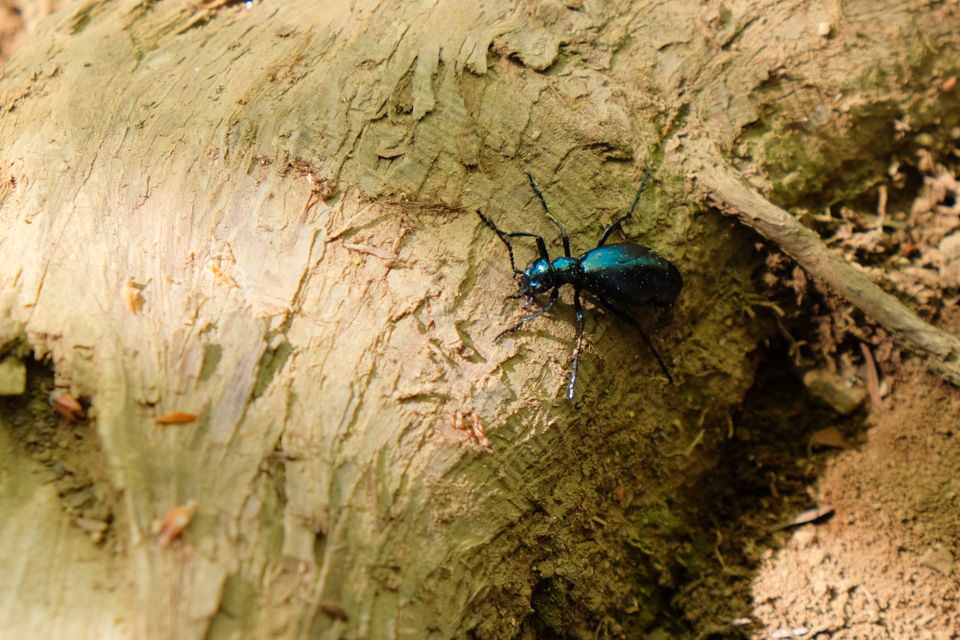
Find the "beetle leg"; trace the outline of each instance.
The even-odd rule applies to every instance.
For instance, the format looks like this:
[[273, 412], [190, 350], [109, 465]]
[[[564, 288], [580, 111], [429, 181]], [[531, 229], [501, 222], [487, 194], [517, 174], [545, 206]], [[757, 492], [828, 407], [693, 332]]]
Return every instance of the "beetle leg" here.
[[[545, 241], [542, 237], [532, 233], [524, 232], [500, 232], [507, 237], [529, 237], [535, 239], [540, 257], [549, 262], [550, 258], [547, 252]], [[514, 271], [518, 273], [523, 273], [519, 270], [514, 267]]]
[[675, 384], [674, 380], [663, 360], [644, 331], [639, 323], [631, 316], [622, 310], [609, 303], [606, 299], [600, 296], [596, 296], [601, 305], [621, 318], [634, 325], [638, 330], [641, 336], [656, 358], [663, 372], [666, 376], [671, 384]]
[[575, 382], [582, 345], [582, 340], [585, 321], [583, 310], [580, 298], [580, 289], [575, 287], [574, 299], [574, 303], [578, 324], [577, 342], [574, 352], [571, 377], [568, 388], [568, 400], [573, 398]]
[[646, 172], [640, 187], [630, 208], [626, 214], [609, 225], [603, 230], [601, 237], [597, 245], [597, 248], [602, 247], [613, 230], [621, 225], [625, 221], [631, 218], [634, 210], [637, 205], [641, 195], [650, 176], [649, 172]]
[[561, 233], [565, 256], [566, 257], [571, 257], [570, 244], [569, 238], [564, 228], [558, 220], [553, 215], [549, 210], [542, 193], [538, 187], [535, 184], [531, 174], [526, 172], [528, 179], [533, 190], [539, 199], [549, 219], [557, 226]]
[[505, 334], [512, 332], [518, 329], [525, 323], [542, 315], [551, 309], [557, 301], [559, 292], [559, 288], [554, 288], [551, 293], [549, 301], [547, 305], [538, 311], [523, 318], [514, 325], [498, 334], [494, 339], [495, 342], [500, 340]]

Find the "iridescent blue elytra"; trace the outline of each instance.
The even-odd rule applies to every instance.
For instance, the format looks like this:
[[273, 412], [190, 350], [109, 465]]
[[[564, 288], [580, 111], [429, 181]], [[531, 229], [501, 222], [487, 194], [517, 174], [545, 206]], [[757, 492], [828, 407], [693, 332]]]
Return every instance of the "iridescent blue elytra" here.
[[[518, 329], [527, 322], [549, 311], [558, 300], [559, 287], [570, 283], [574, 288], [574, 302], [578, 323], [577, 344], [574, 351], [571, 376], [568, 388], [568, 398], [572, 398], [582, 343], [584, 317], [580, 296], [582, 290], [590, 293], [607, 309], [635, 326], [654, 355], [667, 379], [673, 384], [673, 379], [664, 362], [639, 324], [630, 315], [611, 304], [609, 300], [647, 306], [667, 306], [674, 302], [682, 290], [683, 280], [676, 266], [650, 249], [633, 243], [622, 243], [605, 246], [605, 242], [613, 230], [630, 218], [649, 178], [646, 174], [629, 211], [604, 229], [596, 248], [575, 257], [571, 256], [569, 239], [563, 227], [551, 214], [541, 192], [528, 172], [527, 177], [548, 216], [560, 230], [565, 255], [551, 260], [542, 237], [528, 232], [505, 232], [496, 227], [482, 212], [476, 210], [483, 222], [497, 234], [507, 247], [513, 272], [520, 276], [520, 288], [518, 297], [527, 297], [530, 303], [536, 294], [550, 292], [550, 298], [547, 305], [500, 333], [495, 339]], [[529, 237], [535, 239], [540, 257], [531, 262], [523, 272], [515, 267], [510, 237]]]

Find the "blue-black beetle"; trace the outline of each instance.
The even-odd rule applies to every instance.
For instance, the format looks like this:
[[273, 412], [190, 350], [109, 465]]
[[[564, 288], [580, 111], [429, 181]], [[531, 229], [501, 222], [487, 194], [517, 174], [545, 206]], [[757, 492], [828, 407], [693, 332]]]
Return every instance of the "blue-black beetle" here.
[[[550, 291], [549, 303], [538, 311], [525, 317], [496, 336], [497, 340], [550, 310], [557, 303], [560, 287], [570, 283], [574, 288], [574, 304], [578, 324], [577, 343], [573, 353], [572, 371], [568, 388], [568, 398], [572, 398], [582, 344], [584, 317], [580, 296], [582, 291], [592, 294], [602, 306], [635, 326], [657, 360], [663, 372], [672, 384], [673, 379], [663, 360], [637, 321], [625, 312], [611, 304], [608, 299], [644, 306], [667, 306], [674, 302], [682, 290], [683, 280], [675, 265], [648, 248], [632, 243], [605, 244], [611, 232], [631, 217], [649, 178], [647, 173], [628, 212], [604, 229], [596, 247], [576, 257], [571, 256], [569, 238], [562, 225], [551, 214], [542, 193], [528, 172], [529, 183], [549, 218], [560, 230], [565, 256], [550, 260], [543, 237], [527, 232], [507, 232], [501, 230], [479, 210], [475, 211], [487, 226], [494, 231], [507, 247], [513, 272], [520, 276], [519, 297], [528, 297], [527, 305], [533, 301], [535, 295]], [[528, 237], [536, 240], [539, 256], [522, 271], [516, 268], [512, 248], [507, 238]]]

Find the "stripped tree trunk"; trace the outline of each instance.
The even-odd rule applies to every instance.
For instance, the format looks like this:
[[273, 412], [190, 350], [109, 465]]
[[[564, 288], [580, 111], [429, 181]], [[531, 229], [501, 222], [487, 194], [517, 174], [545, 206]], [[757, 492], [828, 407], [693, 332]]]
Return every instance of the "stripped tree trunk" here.
[[[637, 632], [653, 618], [667, 542], [648, 542], [638, 524], [676, 503], [677, 488], [707, 467], [726, 416], [752, 382], [751, 353], [761, 334], [742, 311], [751, 289], [748, 233], [688, 198], [692, 187], [723, 197], [736, 171], [781, 203], [815, 190], [849, 188], [875, 169], [873, 157], [895, 142], [875, 134], [909, 111], [915, 123], [942, 117], [948, 99], [913, 88], [938, 77], [939, 51], [955, 50], [956, 25], [920, 2], [638, 2], [616, 5], [490, 2], [319, 3], [291, 0], [279, 3], [82, 2], [54, 15], [8, 65], [1, 82], [0, 354], [47, 364], [27, 368], [35, 412], [5, 419], [7, 489], [0, 524], [0, 628], [19, 638], [56, 628], [59, 637], [247, 637], [388, 638], [517, 637], [545, 626], [573, 637], [588, 637], [605, 617]], [[564, 400], [574, 332], [572, 312], [564, 309], [497, 343], [492, 339], [519, 315], [505, 249], [473, 212], [480, 208], [503, 228], [555, 236], [523, 174], [532, 173], [580, 252], [593, 247], [600, 228], [627, 208], [645, 170], [654, 178], [626, 234], [679, 264], [687, 287], [671, 313], [637, 313], [679, 381], [671, 387], [632, 328], [592, 311], [575, 402]], [[82, 401], [75, 424], [45, 409], [51, 385]], [[177, 507], [194, 516], [180, 538], [156, 526]], [[23, 416], [51, 427], [32, 443]]]

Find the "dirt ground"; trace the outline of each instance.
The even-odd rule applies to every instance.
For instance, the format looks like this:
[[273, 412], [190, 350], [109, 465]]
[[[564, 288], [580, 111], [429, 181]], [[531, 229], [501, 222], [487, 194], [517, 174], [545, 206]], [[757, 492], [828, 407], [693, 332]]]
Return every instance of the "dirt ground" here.
[[[956, 560], [960, 535], [960, 395], [955, 388], [908, 361], [882, 378], [887, 392], [880, 407], [870, 406], [844, 416], [811, 398], [785, 356], [764, 362], [758, 370], [758, 382], [734, 420], [734, 435], [719, 453], [720, 462], [689, 491], [691, 532], [698, 528], [714, 538], [714, 568], [679, 587], [668, 608], [673, 613], [650, 638], [855, 639], [911, 639], [950, 640], [960, 637]], [[960, 329], [960, 314], [954, 314], [953, 331]]]
[[[757, 309], [757, 320], [774, 326], [767, 348], [758, 349], [756, 382], [738, 412], [731, 416], [728, 436], [717, 452], [716, 466], [699, 478], [686, 497], [688, 530], [713, 534], [715, 566], [680, 587], [670, 603], [671, 614], [651, 637], [874, 639], [960, 639], [956, 559], [960, 549], [960, 392], [899, 349], [888, 335], [778, 252], [759, 241], [757, 247], [765, 261], [755, 274], [768, 306]], [[960, 188], [955, 145], [949, 144], [937, 154], [921, 148], [911, 159], [893, 161], [887, 176], [877, 176], [877, 187], [856, 202], [822, 211], [797, 213], [831, 245], [927, 319], [951, 334], [960, 336]]]
[[826, 522], [798, 527], [779, 550], [766, 549], [752, 586], [753, 614], [762, 627], [756, 638], [900, 638], [944, 640], [960, 637], [960, 620], [955, 559], [960, 528], [960, 396], [956, 390], [928, 373], [908, 365], [896, 374], [891, 391], [879, 409], [871, 406], [862, 443], [841, 452], [828, 461], [812, 495], [817, 505], [834, 510]]
[[[840, 324], [865, 326], [860, 322], [846, 323], [849, 315], [835, 305], [829, 319], [821, 317], [817, 351], [833, 353], [838, 370], [848, 369], [847, 377], [859, 377], [870, 390], [862, 411], [846, 417], [826, 412], [804, 423], [810, 434], [808, 454], [796, 457], [795, 464], [812, 472], [807, 506], [828, 512], [830, 517], [783, 532], [761, 554], [752, 581], [751, 618], [756, 638], [898, 638], [944, 640], [960, 638], [956, 562], [960, 532], [960, 392], [897, 352], [882, 333], [853, 329], [863, 355], [858, 374], [850, 374], [850, 364], [857, 359]], [[886, 189], [878, 190], [876, 212], [855, 214], [843, 209], [830, 230], [820, 229], [877, 278], [882, 278], [928, 317], [939, 317], [935, 323], [956, 336], [960, 331], [960, 308], [956, 305], [958, 225], [956, 166], [942, 166], [922, 150], [915, 164], [922, 177], [915, 199], [892, 206], [893, 220], [888, 218]], [[893, 184], [909, 185], [911, 178], [892, 166]], [[865, 343], [870, 343], [880, 376], [870, 381], [872, 367]]]
[[[818, 399], [803, 384], [804, 369], [795, 365], [786, 345], [774, 346], [759, 365], [755, 385], [731, 423], [731, 435], [718, 452], [717, 466], [702, 476], [687, 495], [689, 529], [714, 536], [714, 567], [679, 587], [668, 608], [673, 612], [649, 638], [718, 638], [911, 639], [949, 640], [960, 638], [960, 594], [955, 559], [960, 550], [960, 392], [910, 359], [893, 349], [878, 367], [881, 372], [874, 391], [879, 402], [869, 399], [845, 416]], [[960, 309], [953, 305], [942, 313], [942, 328], [960, 333]]]

